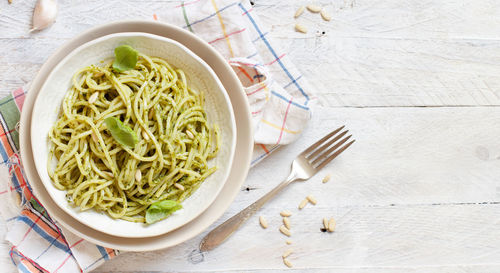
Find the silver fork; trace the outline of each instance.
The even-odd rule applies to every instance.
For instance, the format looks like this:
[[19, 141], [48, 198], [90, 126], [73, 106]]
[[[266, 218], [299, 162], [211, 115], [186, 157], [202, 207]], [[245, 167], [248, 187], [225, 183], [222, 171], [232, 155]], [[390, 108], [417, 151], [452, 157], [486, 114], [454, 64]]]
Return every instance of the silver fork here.
[[204, 237], [199, 246], [201, 251], [208, 251], [218, 246], [234, 232], [251, 216], [256, 212], [268, 201], [272, 198], [284, 188], [293, 182], [306, 180], [312, 177], [321, 169], [356, 141], [352, 140], [344, 145], [352, 135], [344, 137], [348, 131], [341, 132], [345, 126], [343, 126], [328, 134], [324, 137], [316, 142], [299, 154], [292, 163], [291, 171], [288, 178], [258, 200], [214, 229]]

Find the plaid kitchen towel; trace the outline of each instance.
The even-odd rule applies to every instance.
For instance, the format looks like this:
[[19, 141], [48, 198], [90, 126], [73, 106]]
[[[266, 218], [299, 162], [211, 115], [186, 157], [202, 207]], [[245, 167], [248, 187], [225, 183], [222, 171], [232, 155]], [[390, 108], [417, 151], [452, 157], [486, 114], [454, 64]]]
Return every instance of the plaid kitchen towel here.
[[6, 222], [7, 231], [5, 239], [12, 244], [9, 254], [20, 272], [84, 272], [92, 270], [105, 261], [117, 255], [119, 251], [102, 247], [88, 242], [59, 227], [51, 218], [33, 193], [24, 173], [19, 156], [19, 144], [18, 123], [26, 93], [22, 87], [0, 101], [0, 152], [2, 163], [0, 167], [0, 213]]
[[[252, 162], [253, 166], [279, 146], [294, 141], [305, 127], [311, 116], [310, 105], [313, 98], [305, 80], [290, 61], [285, 53], [276, 48], [267, 36], [269, 32], [260, 24], [248, 1], [212, 0], [195, 0], [183, 2], [174, 2], [168, 11], [152, 15], [155, 20], [161, 20], [181, 26], [201, 37], [218, 50], [228, 61], [242, 82], [251, 108], [256, 143]], [[92, 244], [59, 227], [33, 194], [24, 174], [19, 156], [19, 146], [18, 123], [26, 93], [25, 89], [20, 88], [0, 101], [0, 155], [3, 162], [0, 166], [0, 213], [6, 221], [7, 230], [6, 239], [11, 243], [10, 256], [20, 272], [89, 272], [108, 260], [118, 255], [119, 251]]]
[[193, 0], [176, 5], [173, 11], [167, 11], [164, 15], [170, 22], [183, 27], [202, 38], [217, 49], [230, 63], [242, 82], [251, 107], [255, 141], [252, 165], [257, 163], [281, 145], [290, 143], [298, 137], [311, 117], [310, 102], [314, 100], [306, 81], [289, 59], [286, 53], [275, 47], [268, 36], [269, 32], [263, 27], [248, 1], [237, 1]]

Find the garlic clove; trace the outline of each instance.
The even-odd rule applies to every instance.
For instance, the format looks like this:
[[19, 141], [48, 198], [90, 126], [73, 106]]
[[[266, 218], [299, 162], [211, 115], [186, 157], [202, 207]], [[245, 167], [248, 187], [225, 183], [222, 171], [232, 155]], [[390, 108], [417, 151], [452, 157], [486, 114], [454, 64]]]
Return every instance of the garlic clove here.
[[38, 0], [35, 6], [32, 19], [32, 27], [30, 31], [42, 30], [42, 29], [46, 28], [52, 24], [55, 20], [57, 15], [57, 0]]

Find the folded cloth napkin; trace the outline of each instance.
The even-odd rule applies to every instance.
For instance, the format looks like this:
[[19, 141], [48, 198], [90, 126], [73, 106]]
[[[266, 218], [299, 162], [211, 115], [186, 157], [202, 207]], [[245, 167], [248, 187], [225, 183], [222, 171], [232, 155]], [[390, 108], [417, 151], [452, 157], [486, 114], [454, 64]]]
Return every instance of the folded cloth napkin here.
[[[227, 59], [242, 82], [251, 107], [256, 144], [252, 162], [253, 166], [279, 146], [294, 141], [306, 125], [311, 116], [309, 108], [312, 100], [311, 93], [304, 78], [288, 59], [287, 55], [274, 46], [272, 41], [267, 37], [268, 31], [264, 29], [247, 1], [215, 0], [194, 0], [189, 2], [173, 2], [171, 8], [163, 14], [153, 14], [155, 19], [159, 18], [182, 27], [201, 37], [214, 47]], [[108, 260], [118, 255], [120, 251], [102, 247], [88, 242], [60, 227], [54, 222], [34, 195], [23, 171], [19, 153], [18, 123], [27, 89], [20, 88], [0, 101], [0, 154], [4, 162], [0, 166], [0, 212], [6, 222], [7, 230], [6, 239], [13, 245], [9, 253], [20, 272], [89, 272]]]

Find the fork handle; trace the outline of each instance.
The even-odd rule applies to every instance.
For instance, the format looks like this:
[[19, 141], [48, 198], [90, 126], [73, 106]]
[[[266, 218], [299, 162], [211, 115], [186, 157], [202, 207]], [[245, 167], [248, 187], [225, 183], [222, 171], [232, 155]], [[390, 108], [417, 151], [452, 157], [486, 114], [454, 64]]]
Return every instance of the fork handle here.
[[202, 240], [199, 247], [201, 251], [207, 251], [212, 249], [218, 246], [226, 239], [236, 231], [239, 227], [262, 207], [265, 203], [271, 199], [290, 183], [295, 180], [295, 174], [292, 172], [288, 178], [262, 197], [247, 207], [218, 226], [206, 235]]

